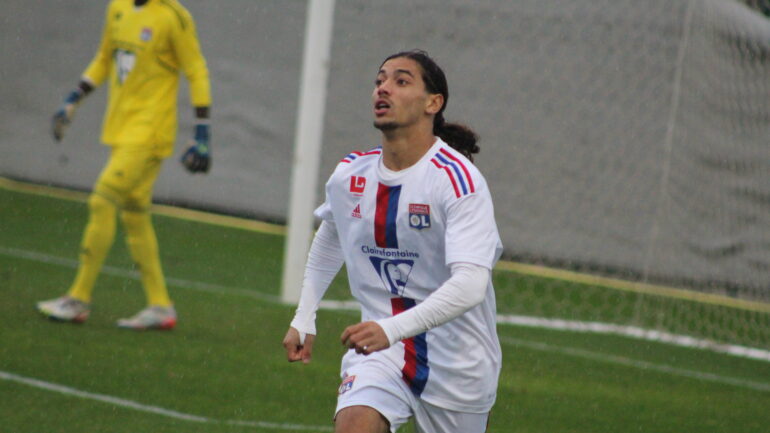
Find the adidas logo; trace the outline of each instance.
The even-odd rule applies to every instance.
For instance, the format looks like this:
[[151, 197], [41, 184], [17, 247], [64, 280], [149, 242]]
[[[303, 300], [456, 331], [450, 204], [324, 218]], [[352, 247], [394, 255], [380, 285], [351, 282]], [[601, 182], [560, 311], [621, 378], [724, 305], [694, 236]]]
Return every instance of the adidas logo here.
[[351, 214], [352, 217], [361, 219], [362, 217], [360, 208], [360, 204], [357, 204]]

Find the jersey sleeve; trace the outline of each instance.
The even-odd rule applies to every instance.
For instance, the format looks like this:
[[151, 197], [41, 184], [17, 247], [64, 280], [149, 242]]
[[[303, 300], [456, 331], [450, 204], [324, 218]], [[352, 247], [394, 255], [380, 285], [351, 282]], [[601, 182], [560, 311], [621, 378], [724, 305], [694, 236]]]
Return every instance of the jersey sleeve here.
[[316, 313], [323, 297], [330, 284], [341, 268], [344, 260], [336, 228], [332, 222], [323, 222], [319, 228], [311, 244], [305, 269], [300, 298], [295, 316], [290, 325], [299, 331], [308, 334], [316, 335]]
[[336, 167], [334, 171], [330, 176], [325, 185], [325, 200], [314, 212], [314, 216], [322, 220], [334, 221], [333, 209], [331, 205], [330, 198], [332, 196], [335, 180], [340, 175], [340, 171], [344, 168], [344, 164], [339, 163]]
[[325, 200], [320, 206], [316, 208], [314, 212], [314, 216], [322, 220], [327, 221], [333, 221], [333, 214], [332, 207], [330, 203], [330, 189], [334, 176], [333, 173], [327, 182], [325, 188]]
[[316, 217], [326, 221], [333, 221], [333, 217], [331, 205], [329, 203], [327, 198], [319, 207], [315, 209], [314, 214]]
[[451, 267], [451, 277], [421, 303], [399, 314], [376, 321], [382, 327], [391, 345], [406, 338], [412, 337], [448, 322], [458, 317], [484, 300], [491, 273], [486, 267], [460, 262], [454, 262]]
[[172, 27], [172, 41], [175, 53], [182, 69], [189, 83], [190, 99], [193, 106], [211, 106], [211, 95], [209, 74], [206, 62], [201, 51], [194, 20], [192, 16], [186, 9], [179, 7], [179, 13]]
[[446, 255], [446, 264], [466, 262], [492, 269], [502, 253], [502, 245], [494, 216], [494, 209], [492, 199], [486, 183], [481, 175], [476, 170], [474, 177], [476, 184], [475, 192], [457, 198], [453, 192], [447, 190], [444, 198], [446, 205], [446, 231], [445, 235]]
[[82, 78], [90, 83], [96, 88], [103, 83], [108, 76], [110, 69], [112, 58], [112, 49], [109, 35], [111, 18], [116, 5], [112, 1], [107, 8], [104, 23], [102, 35], [99, 47], [93, 59], [83, 73]]

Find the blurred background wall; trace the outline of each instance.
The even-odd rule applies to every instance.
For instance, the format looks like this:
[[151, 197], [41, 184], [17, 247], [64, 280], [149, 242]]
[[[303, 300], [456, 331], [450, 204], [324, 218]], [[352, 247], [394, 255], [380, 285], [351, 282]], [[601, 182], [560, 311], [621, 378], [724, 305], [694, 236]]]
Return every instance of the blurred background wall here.
[[[770, 174], [768, 84], [770, 22], [759, 11], [735, 0], [516, 0], [462, 0], [386, 1], [337, 0], [319, 192], [338, 160], [352, 150], [367, 150], [379, 144], [379, 133], [371, 127], [371, 93], [375, 72], [385, 56], [411, 47], [426, 49], [448, 73], [450, 93], [446, 119], [469, 124], [480, 134], [482, 151], [475, 160], [490, 183], [507, 258], [690, 288], [756, 300], [770, 300]], [[192, 131], [186, 86], [180, 93], [180, 130], [175, 156], [165, 164], [155, 190], [155, 201], [281, 222], [286, 218], [306, 6], [301, 0], [187, 0], [182, 3], [192, 12], [213, 79], [213, 170], [206, 176], [187, 174], [176, 161]], [[98, 142], [107, 89], [99, 89], [82, 104], [64, 142], [56, 144], [49, 135], [49, 119], [96, 51], [107, 2], [79, 0], [3, 1], [0, 35], [0, 176], [89, 190], [109, 154]]]

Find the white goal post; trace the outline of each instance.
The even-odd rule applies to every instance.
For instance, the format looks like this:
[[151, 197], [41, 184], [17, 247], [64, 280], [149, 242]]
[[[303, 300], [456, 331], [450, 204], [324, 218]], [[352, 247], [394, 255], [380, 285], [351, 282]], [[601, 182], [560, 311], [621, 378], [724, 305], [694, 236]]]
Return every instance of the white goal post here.
[[285, 245], [281, 295], [283, 303], [296, 304], [299, 299], [305, 263], [313, 231], [313, 217], [312, 213], [316, 200], [316, 192], [323, 132], [323, 124], [331, 48], [334, 8], [334, 0], [308, 0], [300, 89], [291, 182], [290, 199], [287, 222], [287, 237]]

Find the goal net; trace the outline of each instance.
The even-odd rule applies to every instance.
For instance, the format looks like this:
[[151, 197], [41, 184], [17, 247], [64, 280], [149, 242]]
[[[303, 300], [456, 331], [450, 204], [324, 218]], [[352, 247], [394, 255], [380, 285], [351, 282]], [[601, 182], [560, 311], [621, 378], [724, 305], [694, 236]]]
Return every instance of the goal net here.
[[[518, 262], [543, 265], [603, 277], [576, 284], [582, 277], [525, 266], [516, 269], [526, 274], [557, 276], [548, 283], [526, 276], [500, 289], [500, 311], [530, 316], [610, 323], [695, 337], [717, 342], [770, 349], [770, 94], [770, 22], [760, 9], [732, 0], [694, 0], [674, 2], [580, 2], [558, 10], [547, 2], [517, 11], [532, 15], [516, 46], [529, 47], [520, 57], [514, 101], [525, 101], [525, 108], [514, 108], [511, 158], [520, 161], [507, 169], [517, 171], [512, 193], [495, 190], [507, 252]], [[500, 196], [508, 195], [511, 204], [500, 204]], [[502, 171], [507, 161], [494, 168]]]

